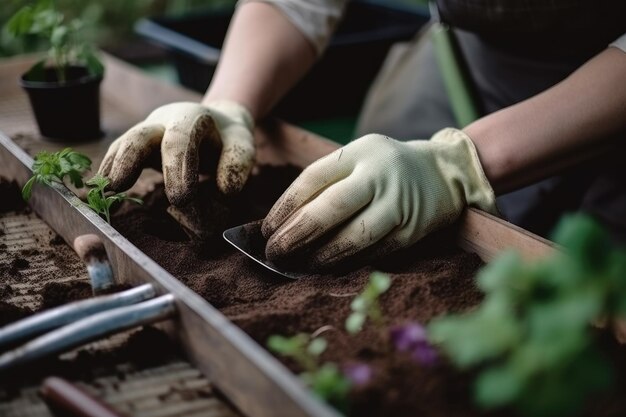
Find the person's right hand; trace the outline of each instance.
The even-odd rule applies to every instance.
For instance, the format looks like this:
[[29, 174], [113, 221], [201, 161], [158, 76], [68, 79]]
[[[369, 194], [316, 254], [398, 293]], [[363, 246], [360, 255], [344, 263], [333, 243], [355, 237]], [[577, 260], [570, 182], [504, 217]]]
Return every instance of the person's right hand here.
[[208, 164], [204, 161], [215, 160], [219, 152], [219, 158], [215, 175], [218, 188], [223, 194], [228, 195], [236, 193], [242, 189], [254, 164], [255, 150], [253, 140], [253, 120], [249, 112], [241, 105], [228, 101], [216, 101], [205, 106], [190, 102], [174, 103], [162, 106], [153, 111], [147, 118], [130, 129], [111, 144], [101, 164], [98, 172], [111, 180], [110, 187], [117, 192], [130, 188], [135, 182], [144, 168], [152, 164], [159, 151], [167, 198], [173, 206], [182, 207], [193, 201], [197, 192], [198, 176], [201, 166]]

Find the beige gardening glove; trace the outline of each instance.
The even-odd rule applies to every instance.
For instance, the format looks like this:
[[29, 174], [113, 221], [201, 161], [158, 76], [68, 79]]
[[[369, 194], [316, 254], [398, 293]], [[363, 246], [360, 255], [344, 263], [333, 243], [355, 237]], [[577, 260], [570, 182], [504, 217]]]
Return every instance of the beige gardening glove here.
[[[134, 184], [144, 168], [150, 166], [162, 168], [166, 195], [173, 208], [170, 213], [189, 231], [199, 236], [213, 233], [204, 229], [208, 223], [198, 217], [203, 215], [196, 197], [200, 172], [214, 175], [219, 190], [226, 195], [234, 194], [242, 189], [254, 164], [255, 150], [253, 140], [253, 118], [243, 106], [231, 101], [215, 101], [206, 106], [190, 102], [173, 103], [156, 108], [147, 118], [130, 129], [111, 144], [99, 168], [99, 173], [110, 179], [112, 189], [118, 191], [128, 189]], [[217, 158], [217, 168], [212, 164]]]
[[449, 128], [440, 131], [427, 141], [400, 142], [378, 134], [367, 135], [320, 159], [307, 167], [275, 204], [263, 222], [262, 231], [267, 240], [266, 255], [270, 261], [279, 262], [297, 254], [306, 254], [301, 258], [311, 261], [311, 268], [326, 268], [357, 254], [367, 255], [367, 259], [377, 258], [397, 249], [411, 245], [434, 230], [454, 222], [468, 204], [491, 213], [497, 213], [494, 193], [485, 176], [474, 145], [468, 136], [459, 130]]

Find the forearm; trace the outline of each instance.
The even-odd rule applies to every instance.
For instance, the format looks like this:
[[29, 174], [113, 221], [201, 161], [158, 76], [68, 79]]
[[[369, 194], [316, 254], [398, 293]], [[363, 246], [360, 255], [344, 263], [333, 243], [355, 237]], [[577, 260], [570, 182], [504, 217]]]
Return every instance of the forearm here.
[[246, 3], [239, 7], [231, 23], [215, 75], [203, 100], [204, 104], [217, 100], [232, 100], [244, 105], [256, 120], [264, 117], [280, 99], [308, 70], [316, 60], [316, 51], [308, 39], [276, 8], [270, 4], [252, 2]]
[[501, 194], [554, 174], [565, 168], [590, 158], [607, 149], [611, 144], [601, 140], [626, 129], [626, 53], [616, 48], [608, 48], [588, 62], [559, 84], [534, 97], [480, 119], [464, 129], [476, 145], [485, 173], [496, 193]]

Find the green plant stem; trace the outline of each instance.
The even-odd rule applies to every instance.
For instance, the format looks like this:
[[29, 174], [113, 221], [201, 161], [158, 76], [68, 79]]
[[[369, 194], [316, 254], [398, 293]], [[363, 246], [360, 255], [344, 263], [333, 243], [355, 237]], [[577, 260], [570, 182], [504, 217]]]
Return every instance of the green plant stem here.
[[369, 317], [372, 321], [375, 326], [380, 327], [385, 327], [386, 321], [381, 309], [379, 302], [376, 301], [372, 303], [368, 312]]
[[[104, 213], [106, 220], [108, 224], [112, 224], [111, 223], [110, 215], [108, 207], [105, 206]], [[102, 198], [103, 201], [106, 201], [106, 197], [104, 191], [104, 187], [102, 190], [101, 188], [100, 194]]]

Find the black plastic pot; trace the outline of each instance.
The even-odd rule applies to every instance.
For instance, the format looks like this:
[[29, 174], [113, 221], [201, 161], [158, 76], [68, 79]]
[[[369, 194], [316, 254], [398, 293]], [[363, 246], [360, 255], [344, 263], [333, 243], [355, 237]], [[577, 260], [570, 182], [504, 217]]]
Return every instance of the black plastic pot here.
[[67, 72], [67, 82], [59, 83], [54, 68], [47, 68], [37, 77], [30, 71], [21, 76], [21, 85], [28, 93], [30, 101], [40, 132], [43, 136], [52, 140], [75, 141], [87, 141], [101, 137], [99, 88], [103, 77], [90, 75], [85, 67], [70, 67]]
[[[276, 108], [275, 114], [290, 121], [313, 120], [329, 117], [352, 116], [357, 114], [368, 89], [378, 72], [390, 47], [396, 42], [409, 40], [429, 20], [426, 8], [403, 6], [388, 0], [361, 0], [349, 2], [345, 15], [325, 53], [310, 72]], [[234, 10], [227, 8], [206, 13], [184, 16], [152, 18], [139, 21], [136, 27], [137, 33], [169, 50], [172, 56], [182, 84], [200, 92], [205, 92], [215, 70], [227, 29]]]

